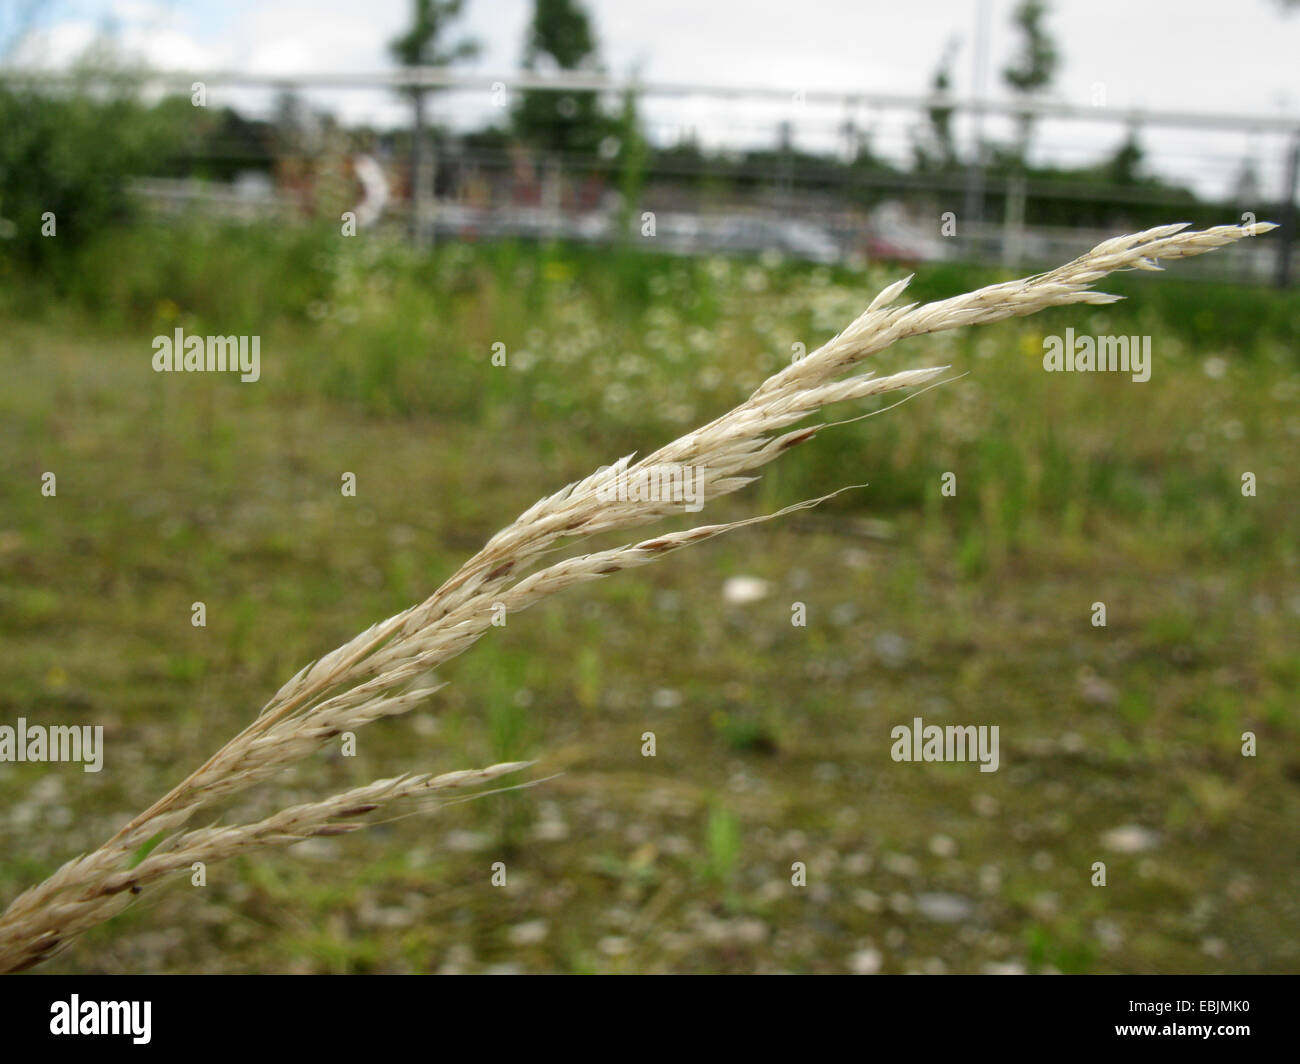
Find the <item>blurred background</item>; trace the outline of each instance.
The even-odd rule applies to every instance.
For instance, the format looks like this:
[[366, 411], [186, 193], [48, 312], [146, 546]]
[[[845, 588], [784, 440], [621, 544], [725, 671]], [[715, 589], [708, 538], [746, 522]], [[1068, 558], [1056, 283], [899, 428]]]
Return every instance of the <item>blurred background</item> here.
[[[425, 710], [363, 730], [356, 757], [319, 756], [226, 813], [255, 816], [381, 776], [535, 756], [545, 784], [210, 869], [208, 887], [159, 890], [48, 966], [61, 971], [527, 972], [1277, 972], [1300, 966], [1300, 618], [1296, 225], [1300, 4], [997, 0], [783, 5], [585, 0], [14, 1], [0, 18], [0, 722], [104, 724], [105, 769], [0, 764], [0, 892], [6, 900], [111, 833], [243, 726], [288, 675], [364, 627], [425, 597], [492, 533], [544, 493], [709, 420], [853, 319], [881, 286], [916, 271], [909, 299], [938, 299], [1067, 261], [1109, 236], [1175, 221], [1209, 225], [1271, 219], [1282, 228], [1196, 260], [1102, 284], [1129, 299], [907, 342], [878, 355], [881, 371], [947, 363], [966, 376], [888, 413], [822, 433], [708, 515], [739, 519], [856, 483], [869, 487], [535, 607], [446, 667], [448, 686]], [[1152, 337], [1152, 378], [1042, 372], [1043, 339], [1065, 331]], [[1000, 726], [1002, 768], [892, 762], [890, 729], [925, 722]], [[259, 335], [262, 379], [152, 372], [153, 336]]]

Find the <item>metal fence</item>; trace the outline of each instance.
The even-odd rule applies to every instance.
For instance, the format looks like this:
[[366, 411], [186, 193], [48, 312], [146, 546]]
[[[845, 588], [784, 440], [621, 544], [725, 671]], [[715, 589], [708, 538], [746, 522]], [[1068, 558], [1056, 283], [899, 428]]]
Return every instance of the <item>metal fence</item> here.
[[[1059, 261], [1112, 231], [1032, 223], [1032, 204], [1080, 205], [1098, 199], [1137, 211], [1163, 205], [1164, 192], [1144, 185], [1048, 180], [988, 173], [982, 133], [988, 121], [1014, 122], [1026, 116], [1061, 127], [1101, 126], [1116, 132], [1176, 131], [1185, 140], [1180, 161], [1153, 154], [1156, 168], [1222, 176], [1249, 154], [1274, 191], [1245, 187], [1217, 199], [1235, 222], [1246, 213], [1280, 222], [1283, 229], [1267, 242], [1238, 244], [1231, 257], [1216, 256], [1216, 275], [1287, 285], [1296, 227], [1295, 191], [1300, 150], [1300, 117], [1121, 109], [1047, 99], [1002, 101], [941, 96], [623, 81], [599, 75], [516, 73], [500, 77], [446, 68], [411, 68], [370, 73], [267, 75], [232, 72], [162, 73], [146, 77], [148, 86], [189, 94], [201, 83], [215, 101], [238, 98], [255, 107], [256, 93], [322, 94], [338, 103], [340, 93], [381, 92], [390, 105], [417, 89], [435, 93], [432, 117], [442, 130], [437, 163], [419, 171], [391, 134], [377, 138], [377, 155], [362, 159], [383, 184], [381, 213], [393, 223], [405, 224], [420, 238], [560, 237], [592, 241], [620, 240], [641, 232], [650, 214], [657, 247], [682, 253], [771, 249], [821, 262], [877, 255], [919, 259], [964, 258], [1015, 266]], [[639, 101], [651, 144], [662, 146], [693, 136], [715, 148], [690, 162], [661, 160], [647, 174], [637, 204], [620, 203], [616, 167], [605, 157], [468, 148], [462, 134], [500, 120], [514, 95], [526, 91], [598, 94], [611, 110], [629, 92]], [[849, 156], [865, 142], [901, 160], [928, 111], [947, 107], [965, 130], [964, 164], [956, 171], [924, 174], [900, 166], [878, 172], [808, 165], [809, 151], [794, 151], [791, 134], [817, 143], [828, 158]], [[303, 210], [301, 191], [246, 183], [232, 187], [152, 180], [138, 183], [137, 190], [161, 210], [183, 204], [252, 217]], [[769, 148], [761, 162], [720, 166], [728, 134]], [[706, 125], [671, 117], [673, 105], [711, 116]], [[1248, 150], [1225, 150], [1223, 137], [1243, 137]], [[725, 196], [708, 179], [721, 176], [732, 182]]]

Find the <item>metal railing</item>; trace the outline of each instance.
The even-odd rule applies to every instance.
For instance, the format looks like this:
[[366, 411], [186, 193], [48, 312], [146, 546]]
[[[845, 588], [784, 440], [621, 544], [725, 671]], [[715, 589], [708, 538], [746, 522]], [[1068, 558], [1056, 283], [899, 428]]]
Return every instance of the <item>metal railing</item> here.
[[[704, 84], [691, 82], [643, 82], [588, 73], [519, 71], [498, 75], [436, 66], [362, 72], [314, 72], [289, 75], [240, 71], [145, 71], [133, 75], [139, 84], [190, 94], [196, 85], [299, 91], [310, 89], [346, 90], [445, 91], [461, 108], [483, 93], [496, 108], [505, 108], [511, 94], [537, 91], [592, 92], [612, 97], [634, 92], [641, 101], [697, 97], [713, 100], [723, 107], [755, 101], [829, 109], [842, 115], [895, 113], [916, 118], [935, 107], [970, 116], [975, 129], [985, 115], [1099, 123], [1127, 129], [1166, 128], [1206, 133], [1230, 131], [1272, 137], [1281, 144], [1281, 194], [1270, 202], [1235, 206], [1278, 221], [1282, 228], [1268, 243], [1274, 257], [1270, 271], [1262, 265], [1263, 247], [1243, 249], [1240, 276], [1261, 279], [1269, 272], [1277, 285], [1289, 285], [1297, 214], [1295, 193], [1300, 146], [1300, 117], [1096, 106], [1051, 99], [973, 99], [947, 95]], [[820, 170], [813, 176], [794, 164], [779, 168], [728, 169], [728, 175], [785, 193], [784, 213], [798, 213], [807, 223], [827, 226], [827, 216], [843, 213], [821, 201], [852, 189], [873, 189], [911, 198], [966, 193], [961, 239], [951, 246], [1010, 265], [1049, 257], [1066, 239], [1056, 227], [1026, 224], [1025, 202], [1102, 200], [1136, 207], [1161, 202], [1159, 193], [1137, 186], [1050, 182], [986, 176], [983, 151], [973, 150], [958, 174], [872, 173]], [[428, 175], [412, 183], [411, 201], [405, 205], [418, 230], [439, 228]], [[52, 86], [84, 83], [88, 75], [10, 69], [0, 69], [0, 80], [24, 78]], [[609, 165], [600, 159], [548, 159], [563, 172], [598, 172]], [[663, 164], [647, 178], [667, 183], [690, 175]], [[139, 186], [141, 193], [160, 199], [183, 194], [156, 184]], [[982, 217], [988, 199], [1004, 203], [1003, 218], [994, 220]], [[248, 209], [246, 199], [232, 194], [225, 204], [232, 212]], [[816, 202], [803, 211], [795, 200], [811, 194]], [[477, 164], [490, 169], [494, 162], [481, 157]], [[735, 204], [753, 211], [764, 204]], [[852, 118], [838, 124], [851, 128]], [[852, 211], [847, 201], [837, 206]]]

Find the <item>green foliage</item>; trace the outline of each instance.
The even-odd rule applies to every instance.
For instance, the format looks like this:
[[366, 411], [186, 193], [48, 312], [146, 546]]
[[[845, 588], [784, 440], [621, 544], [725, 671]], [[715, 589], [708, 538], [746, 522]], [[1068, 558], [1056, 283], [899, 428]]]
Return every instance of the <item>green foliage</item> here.
[[[604, 138], [617, 128], [602, 114], [596, 92], [578, 92], [523, 91], [512, 113], [512, 122], [517, 135], [523, 140], [547, 151], [590, 154], [595, 152]], [[577, 0], [536, 0], [533, 18], [528, 29], [524, 52], [524, 67], [529, 70], [538, 70], [549, 64], [563, 71], [594, 71], [599, 69], [595, 36], [588, 14]]]
[[134, 868], [144, 861], [148, 856], [163, 840], [166, 836], [166, 832], [158, 832], [139, 846], [130, 859], [129, 867]]
[[170, 154], [172, 142], [183, 127], [175, 100], [150, 108], [138, 103], [132, 78], [123, 74], [101, 81], [99, 91], [57, 91], [41, 85], [8, 80], [0, 89], [0, 214], [3, 236], [0, 249], [28, 263], [50, 264], [64, 250], [77, 247], [132, 213], [127, 187], [130, 178], [157, 172], [159, 159]]
[[412, 0], [412, 20], [409, 30], [390, 41], [389, 51], [396, 61], [405, 66], [446, 65], [477, 54], [479, 45], [467, 39], [450, 45], [444, 39], [452, 23], [460, 17], [465, 0]]
[[534, 15], [529, 27], [524, 56], [526, 68], [534, 70], [540, 59], [549, 58], [562, 70], [574, 70], [582, 68], [594, 61], [596, 50], [596, 41], [590, 18], [578, 0], [535, 0]]
[[[1060, 51], [1043, 23], [1050, 9], [1046, 0], [1022, 0], [1012, 14], [1012, 20], [1022, 37], [1020, 49], [1014, 61], [1003, 70], [1003, 78], [1015, 92], [1028, 96], [1037, 93], [1050, 86], [1060, 63]], [[1026, 157], [1033, 124], [1032, 116], [1025, 114], [1018, 120], [1020, 129], [1016, 150], [1017, 157], [1023, 161]]]
[[645, 185], [648, 149], [640, 124], [637, 95], [632, 89], [625, 92], [618, 130], [621, 207], [619, 223], [619, 231], [622, 242], [630, 241], [632, 235], [631, 226]]
[[721, 886], [727, 886], [733, 881], [740, 857], [742, 845], [741, 826], [738, 817], [723, 805], [715, 804], [710, 808], [706, 825], [704, 859], [702, 871], [706, 880]]
[[1043, 23], [1050, 9], [1045, 0], [1021, 0], [1011, 19], [1022, 35], [1020, 50], [1012, 64], [1003, 69], [1003, 77], [1012, 89], [1023, 94], [1031, 94], [1049, 86], [1059, 66], [1060, 52]]
[[[959, 163], [952, 125], [954, 110], [953, 106], [936, 104], [927, 109], [928, 137], [914, 144], [915, 168], [920, 171], [946, 170], [955, 168]], [[958, 49], [958, 42], [954, 37], [946, 46], [931, 83], [932, 91], [937, 95], [948, 95], [953, 86], [953, 67]]]
[[[844, 971], [858, 941], [878, 942], [887, 970], [913, 970], [932, 957], [963, 973], [995, 963], [1064, 971], [1294, 970], [1293, 860], [1278, 858], [1277, 838], [1300, 813], [1293, 766], [1277, 752], [1297, 749], [1295, 607], [1298, 476], [1290, 457], [1297, 348], [1292, 294], [1185, 278], [1191, 262], [1105, 281], [1130, 300], [1106, 308], [1077, 307], [907, 343], [876, 356], [879, 372], [944, 362], [969, 375], [878, 417], [825, 429], [698, 520], [741, 518], [857, 482], [869, 487], [538, 605], [438, 671], [447, 686], [409, 716], [365, 728], [355, 758], [313, 757], [279, 796], [294, 802], [376, 778], [538, 755], [550, 783], [222, 867], [220, 905], [195, 908], [190, 889], [164, 891], [52, 962], [56, 970], [474, 970], [504, 959], [531, 970]], [[60, 285], [9, 258], [0, 293], [0, 473], [0, 715], [103, 722], [115, 737], [104, 773], [14, 771], [0, 774], [0, 805], [12, 814], [0, 875], [6, 899], [97, 842], [243, 726], [289, 675], [371, 623], [417, 602], [518, 511], [618, 455], [650, 449], [723, 412], [788, 359], [792, 338], [814, 345], [840, 329], [898, 270], [855, 271], [717, 257], [677, 258], [554, 245], [442, 243], [425, 259], [377, 232], [173, 224], [98, 233], [63, 263]], [[254, 386], [150, 372], [148, 338], [181, 322], [189, 332], [261, 332], [264, 377]], [[890, 726], [941, 715], [1004, 725], [1004, 772], [889, 762]], [[1154, 379], [1143, 385], [1040, 372], [1040, 339], [1066, 328], [1157, 337]], [[1102, 833], [1131, 822], [1162, 830], [1151, 868], [1115, 857], [1106, 891], [1085, 884]], [[1007, 278], [1000, 271], [937, 263], [919, 270], [905, 300], [932, 300]], [[979, 899], [967, 934], [893, 902], [937, 888]], [[768, 579], [770, 598], [742, 611], [719, 600], [727, 574]], [[822, 901], [789, 884], [790, 863], [821, 855]], [[885, 632], [908, 644], [907, 666], [890, 667], [876, 649]], [[485, 890], [487, 866], [505, 852], [511, 889]], [[1250, 904], [1224, 904], [1226, 888], [1249, 874]], [[358, 471], [359, 497], [339, 497], [339, 469]], [[60, 470], [57, 499], [35, 490], [45, 468]], [[1109, 628], [1089, 628], [1088, 604], [1107, 601]], [[187, 623], [196, 596], [209, 601], [208, 629]], [[1239, 756], [1244, 729], [1259, 734], [1259, 762]], [[786, 603], [807, 602], [810, 627], [791, 627]], [[1259, 497], [1240, 497], [1240, 470], [1259, 473]], [[1208, 905], [1224, 959], [1204, 952]], [[959, 843], [952, 858], [928, 849], [937, 830]], [[916, 855], [915, 875], [893, 871], [887, 853]], [[511, 934], [540, 922], [546, 935], [523, 948]], [[1083, 695], [1085, 665], [1112, 693]], [[939, 476], [957, 470], [957, 496], [939, 497]], [[639, 735], [656, 731], [659, 756], [641, 757]], [[507, 345], [508, 366], [488, 366], [493, 341]], [[653, 700], [661, 687], [683, 695], [672, 709]]]

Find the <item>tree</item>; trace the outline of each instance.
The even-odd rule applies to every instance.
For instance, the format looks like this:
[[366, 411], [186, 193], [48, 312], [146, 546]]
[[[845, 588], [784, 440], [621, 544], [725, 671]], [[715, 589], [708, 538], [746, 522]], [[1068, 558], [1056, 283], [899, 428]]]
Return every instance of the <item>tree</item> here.
[[1110, 183], [1118, 185], [1133, 185], [1139, 181], [1145, 154], [1140, 142], [1138, 128], [1132, 127], [1128, 131], [1125, 139], [1105, 165], [1104, 172]]
[[[593, 152], [608, 129], [599, 111], [596, 93], [589, 91], [535, 91], [523, 92], [513, 115], [514, 128], [519, 137], [549, 151], [587, 153]], [[535, 0], [534, 14], [527, 33], [524, 52], [524, 67], [532, 72], [552, 67], [565, 71], [599, 71], [599, 65], [595, 37], [589, 16], [576, 0]]]
[[132, 179], [156, 172], [160, 160], [168, 159], [194, 126], [193, 107], [172, 97], [151, 108], [141, 102], [141, 80], [107, 37], [97, 38], [70, 69], [71, 85], [52, 92], [37, 73], [0, 82], [0, 216], [0, 275], [8, 255], [39, 267], [53, 267], [61, 256], [131, 217], [137, 205], [129, 187]]
[[[412, 23], [410, 29], [389, 43], [390, 54], [405, 67], [445, 66], [476, 55], [479, 49], [477, 42], [465, 38], [450, 46], [443, 42], [451, 24], [460, 16], [465, 0], [412, 0]], [[415, 87], [406, 90], [412, 99], [414, 119], [413, 123], [411, 181], [412, 203], [412, 234], [418, 246], [427, 245], [429, 229], [425, 223], [424, 208], [432, 188], [433, 158], [426, 141], [426, 101], [429, 89]]]
[[618, 212], [618, 228], [620, 241], [628, 241], [630, 233], [629, 227], [644, 188], [648, 154], [648, 149], [641, 127], [637, 93], [634, 88], [628, 88], [623, 97], [622, 111], [620, 115], [618, 140], [619, 146], [620, 208]]
[[[1013, 13], [1012, 20], [1022, 35], [1020, 50], [1012, 64], [1003, 69], [1003, 78], [1015, 93], [1027, 98], [1034, 96], [1051, 84], [1059, 65], [1060, 55], [1057, 46], [1044, 25], [1045, 18], [1049, 12], [1047, 0], [1022, 0]], [[1027, 156], [1033, 125], [1033, 116], [1025, 111], [1019, 118], [1018, 152], [1022, 160]]]
[[450, 24], [460, 17], [465, 0], [412, 0], [413, 13], [412, 26], [408, 31], [390, 42], [390, 54], [401, 64], [409, 67], [450, 65], [459, 60], [474, 57], [480, 51], [478, 42], [466, 39], [449, 46], [444, 45], [442, 39]]
[[[915, 146], [916, 165], [919, 170], [937, 169], [941, 170], [952, 169], [957, 165], [957, 155], [952, 128], [954, 109], [950, 104], [936, 102], [927, 109], [929, 126], [925, 141], [918, 141]], [[944, 98], [950, 93], [953, 82], [952, 70], [959, 45], [955, 38], [949, 41], [934, 74], [931, 85], [933, 95]]]

